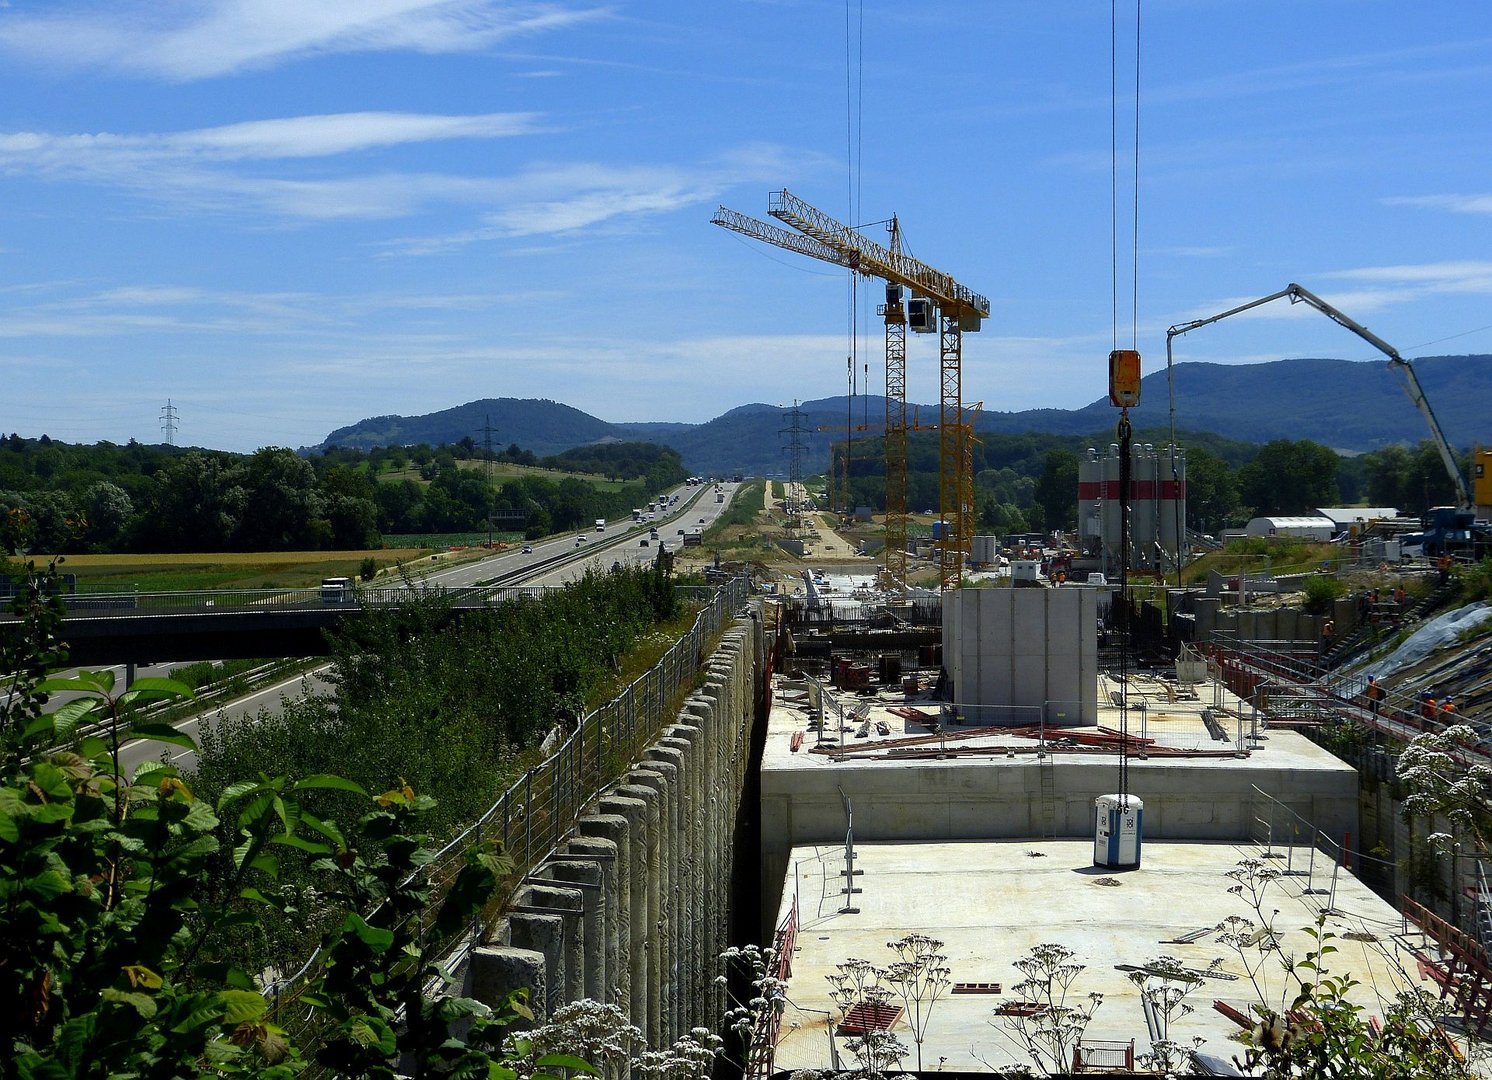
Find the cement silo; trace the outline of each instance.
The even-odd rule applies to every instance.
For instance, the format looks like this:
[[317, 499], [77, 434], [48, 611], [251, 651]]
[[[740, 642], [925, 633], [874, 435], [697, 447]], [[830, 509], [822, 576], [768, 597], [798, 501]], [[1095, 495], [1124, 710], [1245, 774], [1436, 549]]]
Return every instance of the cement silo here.
[[1120, 496], [1121, 459], [1118, 443], [1110, 443], [1108, 455], [1100, 462], [1102, 479], [1102, 502], [1100, 516], [1102, 541], [1106, 564], [1115, 566], [1119, 564], [1122, 541], [1121, 534]]
[[1101, 516], [1103, 501], [1103, 467], [1096, 448], [1088, 448], [1084, 457], [1079, 459], [1078, 484], [1078, 525], [1079, 549], [1085, 554], [1098, 554], [1101, 549], [1103, 530]]
[[1185, 534], [1186, 508], [1186, 465], [1184, 449], [1172, 445], [1164, 448], [1158, 456], [1159, 486], [1160, 496], [1158, 506], [1158, 535], [1169, 566], [1173, 567], [1179, 550], [1183, 563], [1189, 550]]
[[1147, 569], [1156, 567], [1156, 493], [1157, 479], [1156, 458], [1152, 444], [1133, 444], [1132, 452], [1130, 504], [1131, 566]]

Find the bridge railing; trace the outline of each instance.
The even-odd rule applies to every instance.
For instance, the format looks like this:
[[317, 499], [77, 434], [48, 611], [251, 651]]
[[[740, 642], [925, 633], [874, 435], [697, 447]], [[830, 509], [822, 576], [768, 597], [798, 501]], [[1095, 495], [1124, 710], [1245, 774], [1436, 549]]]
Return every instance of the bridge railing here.
[[[93, 615], [145, 615], [214, 612], [244, 612], [277, 610], [354, 610], [362, 608], [393, 606], [410, 601], [412, 593], [404, 587], [365, 588], [329, 600], [319, 587], [307, 588], [248, 589], [151, 592], [128, 590], [93, 590], [64, 593], [63, 600], [68, 616], [83, 618]], [[459, 607], [491, 605], [520, 597], [537, 597], [558, 586], [521, 586], [493, 585], [452, 587], [422, 586], [419, 595], [437, 595]], [[0, 620], [15, 618], [11, 613], [0, 613]]]
[[[449, 965], [459, 964], [503, 912], [513, 889], [557, 847], [592, 800], [632, 764], [672, 718], [677, 695], [702, 671], [710, 642], [728, 625], [750, 595], [748, 578], [733, 578], [709, 592], [709, 598], [690, 628], [653, 667], [609, 702], [583, 717], [550, 757], [530, 769], [476, 821], [444, 846], [423, 870], [430, 888], [426, 910], [410, 917], [425, 925], [427, 915], [441, 905], [471, 850], [499, 841], [515, 868]], [[269, 986], [266, 992], [277, 1011], [293, 1002], [319, 961], [319, 950], [299, 972]]]

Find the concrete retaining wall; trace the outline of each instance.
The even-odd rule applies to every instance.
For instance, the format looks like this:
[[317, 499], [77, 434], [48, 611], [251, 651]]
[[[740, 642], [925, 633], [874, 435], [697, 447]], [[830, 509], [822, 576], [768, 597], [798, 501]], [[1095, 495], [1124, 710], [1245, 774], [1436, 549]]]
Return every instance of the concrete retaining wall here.
[[[582, 814], [572, 833], [527, 881], [489, 941], [473, 952], [468, 973], [468, 993], [494, 1006], [510, 991], [527, 987], [538, 1020], [564, 1003], [585, 998], [618, 1005], [645, 1034], [650, 1047], [665, 1047], [695, 1026], [716, 1027], [726, 1007], [717, 957], [730, 943], [731, 878], [737, 853], [737, 823], [750, 764], [758, 688], [763, 678], [765, 641], [758, 615], [734, 623], [704, 668], [703, 682], [637, 763]], [[755, 862], [755, 850], [741, 853]]]
[[[763, 912], [775, 912], [791, 849], [798, 845], [843, 843], [846, 829], [845, 797], [852, 799], [855, 841], [923, 841], [1092, 836], [1095, 797], [1113, 792], [1117, 779], [1113, 762], [1060, 758], [1047, 765], [1030, 758], [1018, 760], [906, 762], [882, 769], [860, 763], [814, 769], [764, 771], [762, 786]], [[1357, 773], [1321, 751], [1293, 754], [1280, 747], [1287, 743], [1312, 749], [1298, 736], [1272, 739], [1273, 748], [1245, 761], [1130, 761], [1130, 790], [1144, 799], [1146, 840], [1237, 840], [1255, 835], [1268, 817], [1268, 802], [1254, 791], [1254, 784], [1336, 838], [1357, 828]], [[1042, 770], [1052, 771], [1044, 786]]]

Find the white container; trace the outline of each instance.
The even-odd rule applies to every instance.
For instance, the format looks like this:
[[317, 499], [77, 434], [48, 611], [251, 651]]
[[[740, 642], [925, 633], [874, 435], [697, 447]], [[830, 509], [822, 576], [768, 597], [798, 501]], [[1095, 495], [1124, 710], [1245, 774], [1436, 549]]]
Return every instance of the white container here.
[[1094, 866], [1115, 869], [1134, 869], [1139, 867], [1141, 858], [1143, 802], [1136, 795], [1101, 795], [1095, 799], [1096, 821], [1094, 848]]

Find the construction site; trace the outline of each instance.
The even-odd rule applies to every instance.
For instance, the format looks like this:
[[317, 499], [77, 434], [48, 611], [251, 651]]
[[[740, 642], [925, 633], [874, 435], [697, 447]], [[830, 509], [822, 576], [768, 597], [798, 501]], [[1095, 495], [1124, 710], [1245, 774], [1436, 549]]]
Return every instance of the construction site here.
[[[1311, 517], [1259, 518], [1239, 533], [1271, 543], [1302, 537], [1335, 544], [1323, 565], [1292, 573], [1197, 569], [1230, 541], [1187, 528], [1187, 458], [1172, 394], [1168, 445], [1133, 440], [1128, 411], [1140, 400], [1141, 355], [1118, 347], [1093, 368], [1114, 409], [1114, 438], [1079, 459], [1075, 532], [976, 537], [970, 457], [981, 405], [965, 401], [962, 339], [991, 317], [987, 298], [903, 251], [895, 216], [884, 245], [781, 189], [768, 197], [768, 222], [721, 206], [713, 224], [783, 250], [846, 269], [883, 287], [885, 416], [845, 431], [870, 431], [883, 447], [885, 488], [879, 544], [852, 541], [854, 506], [807, 495], [796, 454], [782, 499], [764, 501], [793, 527], [781, 560], [758, 576], [772, 645], [771, 708], [760, 769], [762, 939], [774, 942], [780, 991], [758, 1011], [753, 1071], [884, 1069], [1262, 1075], [1261, 1024], [1324, 1032], [1329, 1008], [1349, 1008], [1386, 1055], [1405, 1031], [1422, 1059], [1484, 1075], [1492, 1004], [1492, 888], [1487, 881], [1487, 785], [1492, 773], [1492, 608], [1465, 588], [1492, 550], [1490, 452], [1476, 449], [1469, 481], [1409, 361], [1381, 337], [1299, 284], [1168, 330], [1167, 373], [1177, 338], [1278, 301], [1315, 310], [1381, 354], [1424, 422], [1456, 497], [1417, 520], [1390, 508], [1320, 507]], [[908, 535], [907, 439], [915, 430], [937, 431], [940, 496], [930, 541]], [[907, 410], [907, 332], [937, 340], [938, 422], [924, 425]], [[1304, 956], [1346, 988], [1329, 1002], [1314, 991], [1286, 1001]]]

